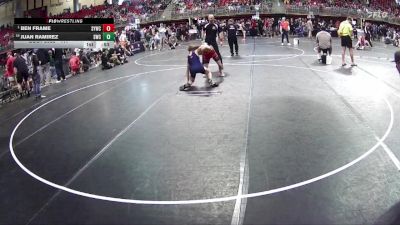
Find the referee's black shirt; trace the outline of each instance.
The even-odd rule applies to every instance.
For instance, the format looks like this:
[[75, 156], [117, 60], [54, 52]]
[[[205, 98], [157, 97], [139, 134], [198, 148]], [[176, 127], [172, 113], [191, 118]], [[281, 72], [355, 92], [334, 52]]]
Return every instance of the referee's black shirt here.
[[216, 39], [219, 32], [219, 29], [217, 24], [213, 24], [209, 23], [205, 25], [204, 29], [206, 34], [206, 39], [204, 40], [208, 43], [212, 43], [216, 42]]
[[227, 30], [228, 38], [236, 38], [237, 28], [237, 26], [233, 24], [229, 24], [227, 27]]

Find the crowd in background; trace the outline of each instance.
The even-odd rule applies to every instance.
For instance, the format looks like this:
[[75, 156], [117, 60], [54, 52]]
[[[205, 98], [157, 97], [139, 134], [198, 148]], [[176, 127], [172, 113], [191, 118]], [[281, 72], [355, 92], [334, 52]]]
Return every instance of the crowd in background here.
[[60, 14], [54, 15], [49, 14], [49, 17], [56, 18], [114, 18], [116, 24], [119, 24], [120, 22], [124, 22], [133, 18], [140, 18], [144, 19], [150, 15], [156, 14], [165, 9], [168, 5], [170, 1], [164, 0], [147, 0], [143, 1], [124, 1], [121, 5], [113, 4], [108, 4], [106, 1], [103, 5], [93, 6], [87, 6], [81, 9], [80, 11], [72, 13], [68, 10]]
[[175, 11], [178, 13], [184, 13], [190, 11], [197, 11], [207, 9], [214, 9], [220, 7], [225, 7], [230, 10], [240, 10], [241, 7], [248, 6], [257, 6], [259, 7], [263, 5], [268, 5], [272, 4], [272, 0], [222, 0], [214, 1], [194, 0], [176, 0], [172, 2], [175, 4]]
[[12, 27], [11, 24], [8, 24], [4, 25], [4, 24], [0, 26], [0, 52], [4, 51], [7, 47], [12, 45], [12, 39], [14, 32]]
[[[270, 0], [213, 0], [209, 1], [199, 0], [147, 0], [143, 1], [126, 1], [121, 5], [106, 4], [95, 6], [84, 6], [80, 11], [72, 13], [67, 9], [63, 13], [55, 15], [49, 15], [49, 17], [56, 18], [114, 18], [116, 24], [133, 22], [137, 17], [143, 21], [152, 16], [160, 16], [160, 12], [166, 8], [170, 3], [175, 4], [175, 8], [177, 12], [184, 12], [190, 10], [198, 10], [222, 6], [233, 10], [245, 6], [259, 6], [272, 4]], [[303, 6], [303, 5], [319, 7], [344, 7], [362, 10], [376, 9], [383, 10], [400, 17], [400, 12], [399, 8], [394, 1], [382, 0], [353, 1], [335, 0], [284, 0], [283, 2], [290, 6]], [[0, 27], [0, 52], [12, 47], [12, 39], [15, 33], [10, 25]], [[299, 26], [299, 34], [304, 26]], [[394, 31], [392, 35], [396, 35]]]
[[[103, 69], [108, 69], [127, 63], [129, 57], [140, 51], [146, 50], [151, 51], [155, 50], [162, 51], [167, 49], [172, 50], [176, 48], [180, 42], [203, 38], [203, 29], [207, 21], [202, 18], [191, 18], [190, 22], [147, 25], [137, 29], [128, 26], [116, 31], [115, 47], [107, 49], [34, 49], [20, 50], [8, 53], [6, 58], [0, 58], [0, 64], [5, 70], [5, 75], [1, 85], [2, 90], [14, 88], [18, 90], [19, 97], [30, 96], [30, 91], [34, 91], [37, 98], [41, 98], [40, 87], [54, 83], [59, 83], [66, 79], [66, 73], [74, 76], [87, 71], [91, 68], [99, 66]], [[148, 13], [156, 13], [168, 6], [169, 1], [159, 0], [148, 0], [146, 1], [126, 2], [121, 5], [102, 5], [85, 7], [77, 13], [64, 12], [58, 15], [49, 15], [54, 18], [106, 18], [110, 17], [115, 18], [116, 22], [123, 21], [128, 21]], [[263, 17], [258, 19], [242, 18], [234, 20], [237, 30], [237, 34], [245, 38], [250, 37], [262, 37], [271, 38], [280, 35], [280, 28], [281, 18], [275, 17]], [[334, 37], [341, 21], [332, 19], [326, 20], [321, 18], [313, 19], [301, 17], [292, 17], [288, 21], [291, 28], [289, 34], [300, 37], [312, 37], [323, 27], [328, 28]], [[400, 32], [396, 27], [378, 23], [366, 23], [363, 27], [359, 27], [355, 24], [355, 37], [368, 35], [370, 41], [383, 41], [387, 44], [399, 46]], [[267, 1], [251, 0], [219, 0], [206, 2], [199, 0], [173, 0], [178, 7], [184, 5], [185, 9], [196, 9], [204, 7], [214, 7], [223, 5], [236, 6], [259, 4], [263, 4]], [[0, 27], [0, 44], [9, 45], [13, 34], [11, 25]], [[217, 20], [222, 41], [226, 36], [227, 20]], [[29, 76], [25, 77], [15, 77], [17, 71], [26, 71]], [[134, 45], [142, 40], [143, 44]], [[298, 1], [289, 3], [298, 5]], [[340, 4], [339, 0], [334, 4]], [[14, 63], [15, 59], [17, 62], [15, 67]], [[22, 78], [25, 82], [20, 82]], [[333, 0], [328, 3], [332, 4]]]
[[[340, 0], [281, 0], [282, 3], [287, 6], [302, 6], [322, 8], [345, 8], [356, 9], [362, 12], [366, 12], [377, 11], [382, 13], [386, 13], [396, 17], [400, 17], [400, 7], [395, 1], [389, 0], [356, 0], [352, 1]], [[275, 1], [267, 0], [216, 0], [212, 1], [196, 0], [174, 0], [173, 2], [175, 5], [175, 11], [178, 13], [183, 13], [191, 11], [195, 11], [207, 9], [214, 9], [219, 7], [223, 7], [232, 10], [236, 10], [240, 11], [241, 8], [247, 6], [256, 6], [260, 7], [264, 5], [272, 6]]]
[[385, 12], [392, 15], [397, 17], [400, 16], [400, 7], [395, 1], [383, 0], [368, 0], [364, 1], [358, 0], [351, 1], [339, 0], [284, 0], [284, 3], [287, 5], [315, 7], [323, 8], [327, 7], [334, 8], [346, 8], [355, 9], [366, 12], [371, 11], [378, 11]]
[[[246, 38], [246, 36], [261, 36], [272, 37], [280, 35], [279, 26], [280, 28], [281, 18], [273, 17], [263, 17], [259, 19], [244, 18], [233, 20], [238, 29], [238, 34]], [[289, 34], [300, 37], [308, 37], [310, 32], [313, 36], [324, 27], [331, 31], [334, 37], [341, 21], [340, 19], [331, 19], [317, 18], [313, 19], [302, 17], [293, 17], [288, 19], [289, 24], [291, 28]], [[367, 22], [361, 27], [359, 23], [354, 25], [355, 37], [357, 37], [357, 33], [361, 34], [365, 33], [366, 26], [368, 31], [367, 32], [371, 34], [371, 39], [374, 41], [381, 41], [388, 42], [388, 39], [392, 41], [386, 44], [391, 44], [394, 39], [400, 35], [400, 31], [398, 27], [380, 23]], [[176, 25], [174, 24], [167, 26], [167, 30], [171, 30], [171, 33], [176, 33], [178, 40], [191, 40], [194, 36], [198, 38], [201, 36], [202, 30], [207, 21], [201, 18], [192, 19], [192, 23], [190, 26], [189, 23]], [[227, 20], [218, 20], [217, 23], [219, 26], [222, 33], [225, 29], [227, 25]], [[190, 34], [190, 30], [196, 30], [196, 33]]]

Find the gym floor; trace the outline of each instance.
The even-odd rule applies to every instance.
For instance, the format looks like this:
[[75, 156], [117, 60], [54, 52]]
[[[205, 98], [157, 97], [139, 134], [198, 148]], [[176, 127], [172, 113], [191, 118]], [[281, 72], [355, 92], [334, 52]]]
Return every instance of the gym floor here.
[[[147, 52], [131, 57], [129, 63], [106, 71], [97, 69], [70, 79], [63, 83], [46, 87], [42, 92], [48, 97], [38, 102], [30, 98], [2, 105], [0, 111], [0, 224], [213, 224], [394, 224], [400, 221], [400, 162], [400, 78], [392, 60], [396, 48], [378, 43], [372, 50], [355, 51], [357, 67], [346, 66], [341, 68], [339, 40], [335, 39], [332, 65], [318, 64], [313, 41], [301, 38], [298, 46], [280, 46], [280, 39], [249, 39], [240, 42], [240, 56], [230, 57], [228, 46], [221, 47], [225, 68], [226, 78], [214, 77], [221, 85], [212, 89], [208, 88], [202, 75], [198, 75], [194, 86], [189, 92], [178, 92], [179, 86], [185, 83], [186, 45], [173, 50]], [[214, 75], [218, 74], [215, 62], [210, 65]]]

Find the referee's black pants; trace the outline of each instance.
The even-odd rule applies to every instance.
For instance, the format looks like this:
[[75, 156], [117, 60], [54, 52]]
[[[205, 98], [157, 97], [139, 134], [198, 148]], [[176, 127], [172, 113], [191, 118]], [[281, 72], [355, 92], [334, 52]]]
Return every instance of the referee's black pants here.
[[365, 41], [366, 39], [369, 43], [371, 47], [373, 47], [372, 44], [371, 39], [371, 35], [368, 33], [366, 33], [365, 37]]
[[207, 44], [212, 46], [216, 52], [221, 61], [222, 64], [222, 57], [219, 51], [218, 45], [216, 41], [212, 41], [210, 42], [206, 42]]
[[230, 51], [232, 55], [234, 54], [233, 47], [235, 44], [235, 51], [237, 55], [238, 53], [238, 45], [237, 38], [236, 36], [234, 37], [228, 37], [228, 42], [230, 49]]

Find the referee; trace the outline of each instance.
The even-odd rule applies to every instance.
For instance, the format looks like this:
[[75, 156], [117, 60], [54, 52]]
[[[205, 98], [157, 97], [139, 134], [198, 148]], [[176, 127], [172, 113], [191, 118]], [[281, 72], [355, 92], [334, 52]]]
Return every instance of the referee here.
[[237, 56], [238, 54], [238, 43], [236, 34], [238, 29], [237, 25], [234, 24], [234, 20], [233, 19], [229, 19], [227, 28], [228, 40], [229, 45], [231, 54], [231, 56], [234, 56], [234, 52], [233, 48], [235, 45], [235, 50]]
[[338, 30], [338, 34], [341, 38], [342, 54], [342, 66], [346, 66], [345, 57], [346, 48], [350, 49], [349, 50], [351, 61], [351, 66], [356, 66], [356, 64], [354, 62], [353, 49], [351, 35], [353, 33], [353, 29], [351, 24], [352, 18], [348, 17], [345, 21], [341, 22]]
[[208, 17], [208, 19], [209, 23], [206, 24], [204, 28], [205, 32], [205, 42], [213, 47], [222, 63], [222, 57], [219, 51], [218, 45], [216, 40], [220, 31], [218, 26], [215, 22], [215, 19], [213, 15], [211, 13]]

